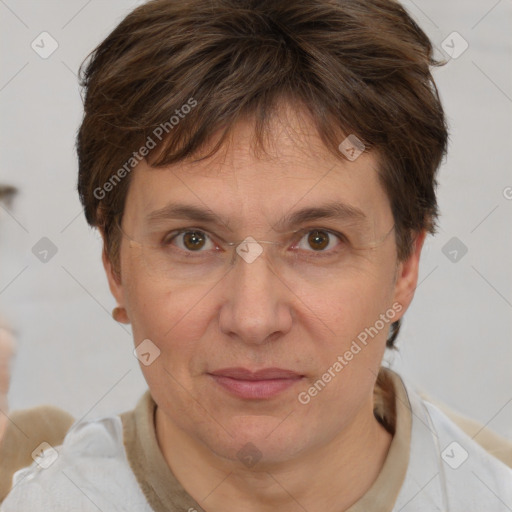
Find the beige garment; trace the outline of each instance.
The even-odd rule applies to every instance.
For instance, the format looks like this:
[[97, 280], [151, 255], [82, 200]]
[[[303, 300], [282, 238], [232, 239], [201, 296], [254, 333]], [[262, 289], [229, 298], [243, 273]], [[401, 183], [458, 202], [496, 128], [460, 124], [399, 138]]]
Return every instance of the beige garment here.
[[15, 340], [12, 331], [7, 325], [4, 319], [0, 316], [0, 441], [2, 438], [8, 425], [8, 416], [2, 413], [8, 410], [7, 393], [8, 393], [10, 377], [10, 364], [15, 348]]

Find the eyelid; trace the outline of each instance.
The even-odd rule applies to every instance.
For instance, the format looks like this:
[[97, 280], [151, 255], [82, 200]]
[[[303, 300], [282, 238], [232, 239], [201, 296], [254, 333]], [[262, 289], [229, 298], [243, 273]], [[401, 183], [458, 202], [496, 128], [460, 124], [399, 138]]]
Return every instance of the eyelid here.
[[338, 231], [332, 229], [320, 227], [309, 227], [293, 231], [294, 236], [300, 235], [301, 239], [305, 234], [315, 231], [324, 232], [334, 236], [338, 238], [343, 241], [349, 241], [346, 235]]

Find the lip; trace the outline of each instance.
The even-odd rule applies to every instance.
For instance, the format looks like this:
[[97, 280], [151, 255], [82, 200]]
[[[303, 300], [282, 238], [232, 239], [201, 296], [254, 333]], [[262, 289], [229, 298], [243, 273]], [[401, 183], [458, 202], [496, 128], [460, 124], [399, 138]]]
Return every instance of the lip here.
[[231, 368], [226, 368], [210, 372], [211, 375], [216, 376], [228, 377], [234, 379], [252, 381], [278, 379], [292, 379], [302, 377], [302, 375], [294, 371], [275, 367], [267, 368], [255, 371], [250, 370], [242, 367], [235, 367]]
[[254, 371], [239, 367], [237, 368], [226, 368], [214, 371], [209, 374], [215, 381], [218, 384], [231, 394], [244, 399], [250, 399], [259, 400], [272, 398], [286, 390], [302, 380], [304, 376], [294, 371], [278, 368], [270, 368]]

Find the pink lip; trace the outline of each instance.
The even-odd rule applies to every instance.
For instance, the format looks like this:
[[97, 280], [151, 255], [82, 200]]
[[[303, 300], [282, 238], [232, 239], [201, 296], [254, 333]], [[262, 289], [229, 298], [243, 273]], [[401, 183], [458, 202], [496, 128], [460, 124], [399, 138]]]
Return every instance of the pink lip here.
[[239, 398], [250, 399], [268, 399], [278, 394], [292, 386], [301, 380], [303, 376], [295, 372], [278, 368], [269, 368], [253, 372], [244, 368], [226, 368], [209, 373], [214, 379], [214, 380], [225, 389]]
[[278, 368], [268, 368], [256, 371], [252, 371], [241, 367], [236, 367], [232, 368], [226, 368], [210, 372], [210, 374], [216, 376], [229, 377], [234, 379], [251, 381], [275, 379], [284, 379], [297, 378], [303, 376], [296, 372]]

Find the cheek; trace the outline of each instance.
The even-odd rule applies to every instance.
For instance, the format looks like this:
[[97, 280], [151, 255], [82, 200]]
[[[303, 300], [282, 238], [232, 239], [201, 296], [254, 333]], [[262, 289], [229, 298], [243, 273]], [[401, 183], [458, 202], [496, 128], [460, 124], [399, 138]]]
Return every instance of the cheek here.
[[342, 356], [343, 373], [347, 379], [339, 378], [331, 390], [352, 382], [358, 382], [366, 376], [371, 380], [373, 376], [368, 372], [369, 368], [377, 372], [380, 365], [391, 325], [397, 313], [392, 307], [393, 289], [393, 280], [388, 267], [384, 265], [356, 273], [343, 279], [334, 280], [321, 291], [317, 289], [312, 290], [305, 301], [313, 313], [308, 328], [316, 346], [315, 351], [319, 359], [319, 372], [327, 371]]
[[[153, 392], [165, 390], [172, 393], [177, 404], [187, 403], [187, 396], [181, 394], [184, 389], [192, 389], [194, 376], [200, 373], [201, 358], [196, 357], [202, 353], [201, 344], [208, 325], [209, 317], [204, 304], [199, 303], [183, 291], [169, 289], [160, 283], [147, 278], [140, 279], [134, 278], [131, 282], [127, 299], [135, 346], [139, 345], [144, 340], [149, 339], [160, 351], [156, 359], [149, 365], [140, 364], [144, 377]], [[181, 413], [185, 414], [186, 407]]]
[[[372, 393], [373, 386], [381, 364], [390, 327], [396, 312], [391, 308], [392, 288], [388, 273], [377, 274], [363, 271], [355, 280], [346, 279], [330, 286], [324, 295], [310, 295], [309, 299], [316, 304], [318, 316], [310, 324], [310, 335], [314, 342], [314, 355], [316, 359], [316, 374], [309, 379], [307, 385], [301, 391], [299, 402], [312, 417], [321, 417], [325, 428], [328, 424], [334, 429], [339, 428], [339, 420], [332, 413], [332, 407], [325, 404], [337, 404], [344, 417], [351, 417]], [[320, 330], [328, 334], [323, 336], [319, 334]], [[386, 311], [393, 311], [386, 318]]]
[[360, 330], [375, 322], [390, 306], [393, 295], [393, 286], [388, 274], [380, 276], [369, 272], [360, 272], [352, 278], [334, 280], [322, 290], [310, 290], [306, 301], [315, 308], [315, 312], [322, 318], [335, 334], [344, 338], [348, 335], [354, 335], [354, 330]]
[[150, 339], [161, 351], [164, 355], [169, 354], [176, 362], [178, 353], [181, 360], [185, 359], [190, 356], [196, 347], [198, 340], [201, 340], [213, 313], [213, 308], [208, 296], [204, 297], [204, 290], [194, 286], [156, 279], [139, 266], [136, 261], [126, 266], [124, 285], [126, 306], [132, 326], [134, 341], [136, 345], [145, 339]]

